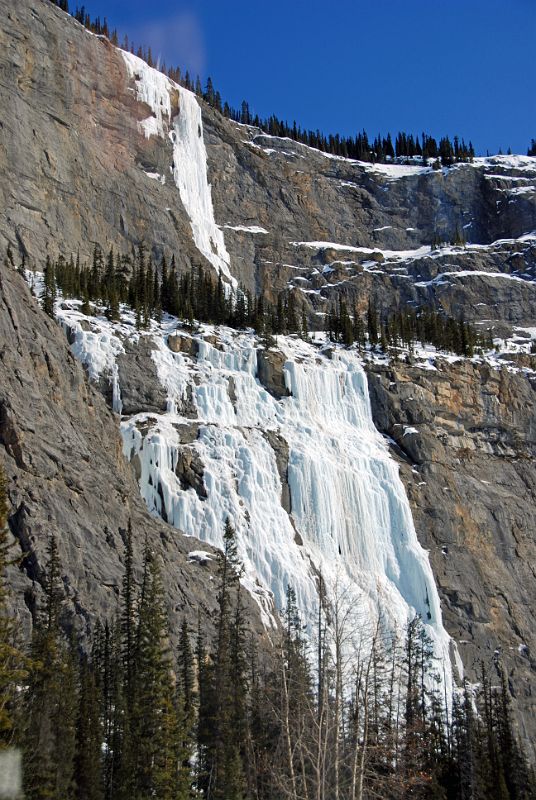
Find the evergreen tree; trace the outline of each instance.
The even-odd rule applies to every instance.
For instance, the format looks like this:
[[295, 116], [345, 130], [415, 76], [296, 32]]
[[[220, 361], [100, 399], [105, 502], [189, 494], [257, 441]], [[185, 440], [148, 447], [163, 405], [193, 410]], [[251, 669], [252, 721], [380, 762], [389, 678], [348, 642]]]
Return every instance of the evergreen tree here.
[[378, 342], [378, 323], [377, 312], [375, 307], [373, 303], [369, 301], [367, 313], [367, 322], [368, 336], [369, 342], [371, 346], [375, 346]]
[[15, 623], [10, 612], [9, 603], [9, 592], [6, 581], [6, 571], [8, 566], [13, 563], [10, 558], [7, 525], [8, 514], [7, 487], [5, 472], [0, 462], [0, 751], [12, 744], [18, 732], [17, 727], [19, 713], [19, 698], [17, 687], [26, 680], [28, 664], [17, 646]]
[[103, 800], [103, 779], [102, 746], [104, 733], [101, 721], [101, 697], [93, 666], [86, 661], [82, 663], [80, 670], [80, 682], [76, 738], [75, 776], [76, 784], [76, 800]]
[[74, 763], [76, 746], [77, 682], [74, 647], [68, 647], [60, 628], [60, 615], [62, 596], [59, 555], [55, 538], [51, 536], [48, 546], [48, 564], [44, 588], [45, 594], [45, 608], [42, 617], [36, 621], [32, 645], [32, 667], [29, 678], [25, 711], [25, 728], [23, 740], [25, 761], [24, 782], [25, 796], [30, 800], [41, 800], [45, 798], [53, 800], [68, 800], [74, 796]]
[[164, 595], [159, 566], [156, 557], [146, 548], [144, 563], [144, 575], [139, 604], [139, 617], [137, 626], [134, 677], [135, 692], [131, 728], [131, 746], [134, 768], [134, 798], [141, 800], [153, 796], [167, 800], [174, 800], [180, 774], [183, 734], [180, 724], [182, 720], [177, 709], [172, 678]]
[[54, 316], [54, 305], [56, 298], [56, 283], [54, 266], [49, 256], [47, 256], [45, 269], [44, 272], [44, 278], [42, 298], [42, 305], [43, 309], [47, 315], [53, 318]]
[[[236, 625], [241, 625], [241, 620], [235, 617], [233, 630], [232, 598], [235, 592], [239, 593], [239, 577], [242, 568], [238, 557], [235, 531], [229, 519], [226, 519], [224, 535], [224, 548], [218, 559], [218, 570], [219, 574], [217, 640], [212, 666], [200, 670], [200, 678], [207, 684], [202, 687], [198, 739], [202, 769], [199, 786], [210, 800], [243, 800], [245, 793], [245, 777], [242, 759], [245, 734], [243, 728], [237, 731], [234, 725], [244, 723], [242, 703], [244, 691], [242, 669], [238, 664], [239, 656], [237, 650], [240, 646], [236, 640], [237, 633]], [[236, 614], [240, 619], [241, 613], [236, 605]], [[234, 668], [239, 668], [239, 674], [235, 675]]]
[[124, 558], [125, 562], [122, 586], [122, 608], [121, 615], [122, 649], [124, 684], [124, 692], [128, 709], [131, 710], [133, 704], [134, 682], [135, 631], [135, 592], [133, 554], [133, 536], [131, 520], [129, 517], [125, 541], [125, 553]]

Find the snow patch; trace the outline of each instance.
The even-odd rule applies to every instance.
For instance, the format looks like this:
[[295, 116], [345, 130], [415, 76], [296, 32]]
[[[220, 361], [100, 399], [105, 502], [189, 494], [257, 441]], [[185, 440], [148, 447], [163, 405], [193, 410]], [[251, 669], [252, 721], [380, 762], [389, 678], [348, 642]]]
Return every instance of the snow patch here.
[[214, 555], [205, 551], [198, 550], [196, 551], [190, 551], [187, 557], [189, 561], [195, 561], [201, 564], [205, 564], [213, 560], [214, 560]]
[[157, 173], [149, 172], [144, 170], [145, 175], [151, 179], [159, 181], [162, 185], [165, 185], [166, 180], [164, 175], [159, 174], [161, 173]]
[[242, 232], [256, 234], [268, 234], [269, 232], [261, 226], [232, 226], [227, 224], [223, 226], [224, 228], [239, 232]]

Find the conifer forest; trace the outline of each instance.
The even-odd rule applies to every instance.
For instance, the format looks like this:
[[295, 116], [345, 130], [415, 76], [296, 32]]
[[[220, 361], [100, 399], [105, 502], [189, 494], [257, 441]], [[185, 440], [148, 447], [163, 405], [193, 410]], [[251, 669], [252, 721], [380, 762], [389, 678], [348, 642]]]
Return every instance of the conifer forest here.
[[[239, 583], [241, 571], [232, 524], [227, 522], [224, 549], [218, 556], [217, 616], [214, 639], [182, 622], [177, 647], [170, 647], [167, 608], [158, 559], [146, 548], [142, 564], [134, 564], [132, 542], [137, 533], [130, 527], [121, 533], [126, 547], [120, 614], [96, 629], [89, 653], [83, 653], [61, 625], [64, 596], [56, 540], [49, 539], [43, 607], [36, 610], [36, 622], [30, 648], [22, 650], [9, 616], [5, 580], [0, 585], [0, 624], [1, 748], [17, 744], [24, 754], [24, 797], [91, 800], [127, 798], [269, 800], [306, 798], [461, 798], [519, 800], [534, 797], [534, 777], [513, 734], [506, 679], [499, 664], [482, 664], [479, 688], [466, 684], [451, 697], [442, 692], [433, 652], [418, 616], [396, 638], [385, 639], [381, 620], [357, 620], [343, 593], [321, 607], [313, 637], [306, 637], [290, 586], [271, 658], [257, 650], [250, 632]], [[0, 473], [1, 572], [11, 558], [6, 545], [5, 479]], [[500, 683], [491, 678], [491, 668], [502, 676]]]

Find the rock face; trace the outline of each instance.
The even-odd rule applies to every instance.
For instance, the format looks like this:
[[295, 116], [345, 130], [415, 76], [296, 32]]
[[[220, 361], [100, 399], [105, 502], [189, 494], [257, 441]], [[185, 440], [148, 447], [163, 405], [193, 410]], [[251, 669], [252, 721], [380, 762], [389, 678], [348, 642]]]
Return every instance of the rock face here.
[[[122, 455], [117, 417], [109, 410], [102, 395], [91, 386], [81, 366], [72, 355], [60, 326], [44, 315], [17, 272], [0, 264], [0, 459], [7, 472], [10, 511], [9, 524], [18, 551], [27, 555], [20, 570], [11, 568], [11, 581], [15, 591], [16, 610], [26, 631], [30, 629], [32, 612], [41, 593], [48, 537], [54, 533], [58, 542], [67, 609], [66, 624], [75, 628], [82, 641], [89, 634], [96, 619], [112, 619], [117, 612], [123, 569], [124, 541], [129, 518], [132, 522], [136, 563], [139, 571], [145, 539], [160, 554], [173, 630], [176, 635], [184, 615], [195, 625], [198, 608], [209, 625], [214, 613], [214, 560], [203, 568], [188, 559], [188, 551], [200, 549], [200, 543], [149, 515], [139, 493], [133, 470]], [[257, 614], [248, 595], [254, 628]], [[213, 553], [209, 545], [201, 548]]]
[[143, 412], [157, 412], [165, 411], [167, 403], [165, 391], [157, 379], [156, 367], [151, 358], [151, 348], [142, 336], [135, 347], [128, 340], [125, 344], [125, 353], [119, 355], [117, 360], [119, 384], [122, 388], [121, 395], [122, 413], [131, 415]]
[[289, 391], [285, 382], [284, 369], [286, 358], [283, 353], [273, 349], [257, 351], [257, 372], [259, 380], [276, 400], [289, 395]]
[[289, 457], [289, 446], [285, 439], [277, 432], [272, 430], [266, 430], [265, 435], [275, 454], [277, 467], [282, 487], [281, 505], [290, 516], [292, 510], [290, 490], [288, 477]]
[[193, 488], [201, 499], [206, 499], [207, 494], [203, 479], [204, 467], [199, 455], [193, 450], [187, 447], [183, 447], [180, 452], [175, 472], [183, 489]]
[[197, 342], [194, 338], [185, 336], [178, 334], [173, 334], [168, 337], [168, 345], [171, 351], [175, 353], [184, 353], [192, 357], [197, 356]]
[[459, 652], [470, 679], [477, 680], [480, 659], [490, 662], [495, 652], [506, 665], [522, 734], [528, 747], [534, 749], [536, 713], [534, 675], [536, 596], [534, 590], [536, 551], [534, 532], [536, 525], [536, 380], [532, 376], [475, 365], [465, 361], [457, 364], [439, 363], [437, 371], [427, 371], [402, 365], [370, 368], [369, 382], [373, 415], [378, 428], [395, 441], [394, 452], [400, 460], [402, 479], [406, 485], [420, 541], [428, 550], [443, 604], [443, 613], [447, 628], [458, 643]]

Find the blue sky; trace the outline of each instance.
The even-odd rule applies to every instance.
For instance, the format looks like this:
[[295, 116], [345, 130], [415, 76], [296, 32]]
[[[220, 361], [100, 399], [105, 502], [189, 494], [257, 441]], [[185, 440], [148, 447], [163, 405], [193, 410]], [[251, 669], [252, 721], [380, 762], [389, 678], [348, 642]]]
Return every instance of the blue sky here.
[[153, 54], [200, 74], [204, 83], [209, 74], [224, 98], [237, 107], [246, 98], [253, 110], [263, 116], [273, 113], [291, 122], [295, 120], [304, 127], [350, 135], [363, 128], [371, 135], [401, 130], [462, 136], [473, 141], [478, 153], [497, 152], [499, 148], [525, 153], [531, 138], [536, 138], [536, 0], [375, 0], [339, 0], [335, 2], [312, 0], [249, 0], [190, 0], [85, 0], [92, 16], [106, 16], [110, 25], [136, 42], [152, 46]]

